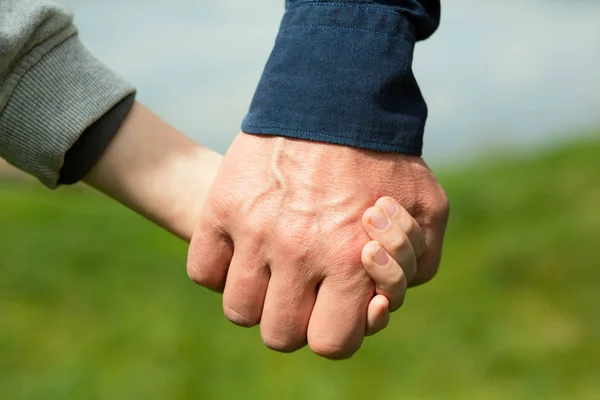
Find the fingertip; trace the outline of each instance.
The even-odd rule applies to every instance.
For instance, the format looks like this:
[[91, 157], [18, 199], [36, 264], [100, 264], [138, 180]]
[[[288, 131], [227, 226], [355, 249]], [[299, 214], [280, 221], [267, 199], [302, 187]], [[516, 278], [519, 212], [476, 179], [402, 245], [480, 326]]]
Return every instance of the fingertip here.
[[373, 268], [375, 264], [374, 260], [374, 256], [379, 249], [384, 247], [377, 241], [374, 240], [367, 243], [363, 248], [361, 256], [363, 266], [366, 270]]
[[187, 257], [187, 273], [189, 278], [196, 283], [214, 291], [222, 292], [225, 285], [225, 281], [229, 265], [233, 255], [233, 242], [230, 236], [217, 224], [211, 220], [203, 217], [199, 222], [191, 241]]
[[376, 295], [369, 304], [367, 318], [367, 328], [366, 335], [369, 336], [376, 334], [387, 327], [390, 319], [389, 302], [385, 296], [381, 295]]
[[379, 311], [380, 316], [381, 315], [388, 311], [389, 307], [389, 299], [385, 296], [380, 294], [376, 294], [378, 295], [375, 295], [372, 301], [375, 305]]
[[368, 306], [374, 294], [374, 283], [362, 273], [354, 279], [347, 279], [347, 277], [329, 276], [322, 280], [310, 318], [307, 335], [309, 346], [314, 353], [329, 359], [345, 359], [350, 357], [361, 347], [366, 331]]

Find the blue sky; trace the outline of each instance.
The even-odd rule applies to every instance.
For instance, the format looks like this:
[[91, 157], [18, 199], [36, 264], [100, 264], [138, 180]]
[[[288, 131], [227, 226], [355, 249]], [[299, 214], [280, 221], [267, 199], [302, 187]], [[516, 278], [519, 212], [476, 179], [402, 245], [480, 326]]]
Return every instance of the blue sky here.
[[[414, 69], [430, 108], [424, 150], [425, 158], [436, 163], [483, 155], [493, 151], [540, 146], [562, 139], [576, 130], [600, 125], [600, 2], [565, 0], [444, 0], [442, 27], [431, 39], [417, 45]], [[98, 57], [138, 87], [140, 100], [184, 133], [223, 153], [237, 132], [272, 46], [283, 11], [283, 0], [66, 0], [75, 9], [75, 19], [85, 43]]]

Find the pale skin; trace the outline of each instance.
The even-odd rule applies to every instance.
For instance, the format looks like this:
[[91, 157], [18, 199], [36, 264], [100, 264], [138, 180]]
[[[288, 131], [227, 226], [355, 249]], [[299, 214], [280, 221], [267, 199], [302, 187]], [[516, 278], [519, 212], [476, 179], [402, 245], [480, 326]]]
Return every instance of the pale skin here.
[[[102, 157], [84, 181], [186, 241], [190, 241], [200, 216], [211, 185], [216, 178], [222, 162], [222, 156], [194, 142], [161, 120], [140, 104], [136, 104]], [[362, 271], [375, 282], [375, 288], [371, 287], [368, 304], [365, 310], [365, 323], [359, 324], [365, 335], [371, 335], [385, 328], [389, 320], [389, 313], [395, 311], [402, 305], [408, 284], [417, 271], [417, 261], [423, 253], [425, 241], [422, 231], [418, 224], [402, 206], [391, 197], [382, 197], [362, 214], [362, 229], [356, 220], [354, 225], [366, 232], [363, 243], [352, 242], [361, 258], [363, 267]], [[226, 290], [223, 301], [226, 316], [229, 308], [227, 297], [233, 295], [232, 289]], [[336, 218], [350, 224], [341, 212], [334, 208], [333, 213]], [[350, 207], [351, 203], [340, 197], [337, 202]], [[299, 209], [300, 213], [310, 211]]]

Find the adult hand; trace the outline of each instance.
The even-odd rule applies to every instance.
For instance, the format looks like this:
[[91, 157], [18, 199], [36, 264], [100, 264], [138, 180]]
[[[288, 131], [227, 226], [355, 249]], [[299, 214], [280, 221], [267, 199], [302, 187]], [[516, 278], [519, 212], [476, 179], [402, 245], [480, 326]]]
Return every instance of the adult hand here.
[[364, 337], [368, 303], [374, 295], [374, 284], [361, 266], [361, 249], [370, 240], [360, 223], [364, 211], [379, 197], [386, 195], [393, 197], [415, 218], [423, 230], [425, 246], [416, 271], [404, 271], [411, 285], [422, 284], [437, 273], [448, 212], [448, 203], [444, 192], [421, 157], [376, 152], [343, 146], [270, 136], [258, 136], [241, 133], [229, 148], [207, 200], [191, 243], [188, 261], [188, 273], [192, 280], [213, 290], [224, 290], [223, 305], [226, 317], [236, 324], [249, 327], [260, 323], [263, 342], [271, 349], [287, 352], [295, 351], [307, 343], [316, 354], [333, 359], [347, 358], [357, 351]]

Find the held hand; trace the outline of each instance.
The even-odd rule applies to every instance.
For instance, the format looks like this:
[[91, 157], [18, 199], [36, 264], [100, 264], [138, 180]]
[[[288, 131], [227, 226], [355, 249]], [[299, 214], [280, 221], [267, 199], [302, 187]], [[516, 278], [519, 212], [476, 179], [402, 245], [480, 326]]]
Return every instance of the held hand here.
[[374, 281], [376, 286], [376, 295], [371, 301], [368, 308], [367, 325], [367, 335], [373, 335], [386, 327], [389, 321], [389, 314], [399, 309], [404, 302], [408, 281], [415, 273], [417, 269], [417, 260], [421, 257], [424, 246], [424, 240], [421, 228], [408, 212], [391, 197], [383, 197], [378, 199], [374, 207], [369, 208], [363, 215], [362, 224], [372, 241], [364, 245], [362, 253], [362, 260], [365, 270]]
[[420, 157], [379, 153], [341, 146], [275, 137], [254, 136], [241, 133], [230, 147], [208, 197], [190, 247], [187, 272], [194, 281], [215, 290], [224, 290], [223, 303], [225, 314], [232, 322], [246, 327], [260, 323], [263, 340], [268, 347], [281, 351], [294, 351], [308, 343], [314, 352], [329, 358], [348, 358], [359, 348], [365, 334], [367, 307], [374, 293], [374, 285], [361, 264], [361, 250], [368, 237], [359, 222], [364, 211], [380, 196], [389, 195], [399, 201], [418, 221], [424, 233], [424, 250], [413, 276], [407, 276], [407, 280], [419, 284], [431, 279], [437, 271], [447, 216], [447, 202], [444, 192]]

